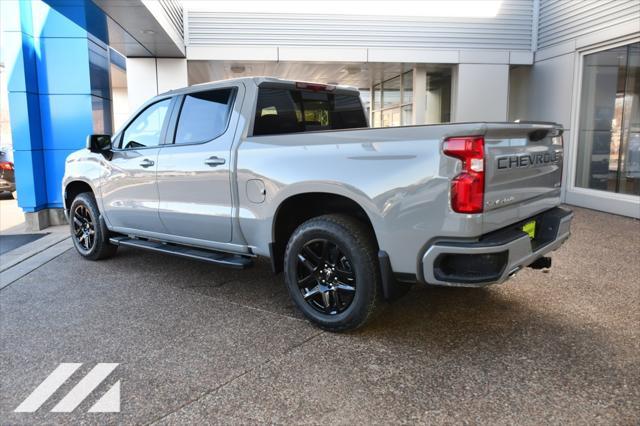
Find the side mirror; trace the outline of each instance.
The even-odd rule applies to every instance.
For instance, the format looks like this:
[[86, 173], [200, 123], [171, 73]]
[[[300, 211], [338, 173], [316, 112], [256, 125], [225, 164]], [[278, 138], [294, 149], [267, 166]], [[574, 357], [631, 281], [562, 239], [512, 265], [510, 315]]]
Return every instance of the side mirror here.
[[98, 153], [106, 153], [112, 150], [111, 136], [109, 135], [92, 134], [87, 137], [87, 147], [91, 152]]

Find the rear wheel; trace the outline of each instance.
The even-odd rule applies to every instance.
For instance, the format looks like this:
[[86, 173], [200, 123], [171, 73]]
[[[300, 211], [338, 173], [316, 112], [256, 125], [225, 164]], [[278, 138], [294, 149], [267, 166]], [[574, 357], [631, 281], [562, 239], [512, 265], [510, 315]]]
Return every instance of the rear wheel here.
[[295, 230], [289, 241], [285, 254], [285, 273], [288, 290], [294, 302], [307, 318], [321, 327], [331, 331], [341, 331], [354, 329], [364, 324], [376, 310], [380, 286], [380, 275], [376, 258], [376, 246], [372, 235], [362, 223], [353, 218], [343, 215], [325, 215], [306, 221]]
[[86, 192], [80, 194], [74, 199], [69, 212], [69, 221], [72, 239], [77, 252], [86, 259], [95, 260], [107, 258], [114, 255], [117, 250], [117, 246], [110, 244], [108, 240], [108, 231], [105, 225], [100, 219], [100, 215], [95, 198], [91, 193]]

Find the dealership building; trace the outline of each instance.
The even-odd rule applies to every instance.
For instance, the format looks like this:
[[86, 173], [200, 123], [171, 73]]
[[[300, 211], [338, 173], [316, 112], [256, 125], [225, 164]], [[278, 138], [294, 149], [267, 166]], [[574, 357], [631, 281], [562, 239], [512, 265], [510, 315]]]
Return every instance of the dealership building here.
[[2, 131], [2, 146], [12, 144], [17, 180], [18, 202], [33, 229], [61, 222], [63, 201], [60, 187], [66, 155], [84, 146], [88, 133], [114, 133], [144, 101], [157, 94], [188, 85], [236, 77], [265, 75], [291, 79], [359, 87], [373, 127], [472, 121], [551, 121], [563, 124], [565, 145], [563, 198], [565, 203], [640, 218], [640, 2], [636, 0], [587, 1], [520, 0], [413, 3], [401, 1], [367, 2], [258, 2], [182, 2], [174, 0], [37, 0], [2, 2], [3, 113], [10, 121], [10, 132]]

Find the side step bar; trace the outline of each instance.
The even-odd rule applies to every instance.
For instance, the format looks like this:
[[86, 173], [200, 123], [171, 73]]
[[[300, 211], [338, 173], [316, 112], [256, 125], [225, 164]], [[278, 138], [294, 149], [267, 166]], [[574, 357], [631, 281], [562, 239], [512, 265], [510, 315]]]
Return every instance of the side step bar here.
[[250, 258], [238, 255], [185, 246], [177, 245], [169, 243], [132, 238], [123, 236], [113, 237], [109, 239], [110, 243], [115, 245], [133, 247], [192, 259], [238, 269], [243, 269], [252, 266], [253, 262]]

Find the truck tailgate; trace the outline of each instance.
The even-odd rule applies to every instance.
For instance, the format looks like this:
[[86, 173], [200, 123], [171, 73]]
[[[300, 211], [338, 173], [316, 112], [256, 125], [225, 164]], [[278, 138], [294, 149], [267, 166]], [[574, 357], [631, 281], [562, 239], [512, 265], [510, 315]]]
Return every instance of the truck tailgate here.
[[485, 138], [485, 186], [483, 232], [489, 232], [509, 225], [559, 205], [562, 174], [563, 149], [562, 144], [562, 128], [559, 124], [545, 123], [488, 123]]

